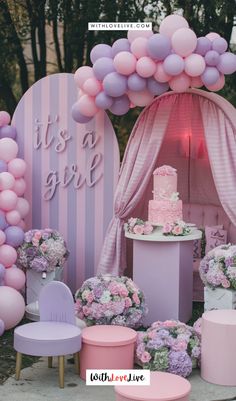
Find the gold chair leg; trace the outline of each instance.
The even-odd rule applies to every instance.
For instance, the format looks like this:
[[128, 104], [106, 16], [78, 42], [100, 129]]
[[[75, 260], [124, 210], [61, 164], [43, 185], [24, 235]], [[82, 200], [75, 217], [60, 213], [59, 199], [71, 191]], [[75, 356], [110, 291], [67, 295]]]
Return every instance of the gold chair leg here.
[[49, 356], [51, 357], [48, 357], [48, 368], [52, 368], [53, 357]]
[[80, 363], [79, 358], [79, 352], [75, 353], [74, 355], [75, 369], [77, 374], [79, 375], [80, 371], [80, 366], [79, 368]]
[[20, 376], [21, 366], [22, 358], [22, 354], [19, 352], [17, 352], [16, 357], [16, 364], [15, 379], [18, 380], [19, 380]]
[[65, 360], [64, 356], [59, 356], [59, 384], [60, 388], [64, 388], [64, 364]]

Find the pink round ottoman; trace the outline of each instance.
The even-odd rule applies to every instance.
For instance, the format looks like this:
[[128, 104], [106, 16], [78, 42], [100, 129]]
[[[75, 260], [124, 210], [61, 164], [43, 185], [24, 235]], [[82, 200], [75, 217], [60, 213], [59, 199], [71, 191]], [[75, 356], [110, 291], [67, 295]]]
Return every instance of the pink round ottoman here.
[[87, 327], [82, 332], [82, 348], [80, 352], [80, 377], [84, 380], [86, 380], [86, 369], [133, 369], [134, 361], [134, 348], [137, 334], [135, 330], [121, 326], [97, 325], [95, 326]]
[[135, 400], [144, 401], [169, 401], [173, 400], [180, 401], [189, 401], [189, 396], [191, 389], [191, 385], [188, 380], [176, 375], [168, 373], [162, 372], [150, 372], [150, 386], [115, 386], [116, 401], [137, 401]]
[[236, 386], [236, 370], [235, 366], [236, 348], [236, 310], [213, 310], [204, 313], [202, 317], [202, 339], [201, 362], [201, 377], [207, 381], [214, 384]]

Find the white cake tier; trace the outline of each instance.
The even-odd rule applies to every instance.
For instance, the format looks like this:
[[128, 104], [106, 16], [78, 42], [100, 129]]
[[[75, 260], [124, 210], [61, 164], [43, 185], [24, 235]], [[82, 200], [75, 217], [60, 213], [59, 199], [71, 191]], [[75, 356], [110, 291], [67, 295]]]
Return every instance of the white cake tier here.
[[149, 202], [148, 213], [148, 221], [156, 225], [164, 225], [167, 223], [171, 223], [171, 224], [177, 221], [178, 220], [182, 220], [183, 216], [182, 209], [182, 200], [173, 201], [167, 200], [160, 200], [162, 201], [156, 200], [150, 200]]
[[153, 174], [154, 182], [153, 193], [154, 195], [152, 199], [161, 201], [162, 200], [166, 200], [171, 198], [172, 194], [177, 192], [177, 175], [165, 176]]

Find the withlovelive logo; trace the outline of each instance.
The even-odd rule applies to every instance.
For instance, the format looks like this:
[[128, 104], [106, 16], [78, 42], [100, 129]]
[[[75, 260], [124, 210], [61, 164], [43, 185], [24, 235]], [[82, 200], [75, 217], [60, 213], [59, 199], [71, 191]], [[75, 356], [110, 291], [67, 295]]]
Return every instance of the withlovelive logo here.
[[118, 31], [127, 30], [152, 30], [152, 23], [150, 22], [89, 22], [88, 25], [88, 30], [92, 31], [97, 30], [103, 30], [101, 31], [110, 30], [120, 30]]
[[86, 372], [86, 385], [127, 385], [150, 385], [150, 371], [148, 370], [102, 370], [92, 370], [88, 369]]

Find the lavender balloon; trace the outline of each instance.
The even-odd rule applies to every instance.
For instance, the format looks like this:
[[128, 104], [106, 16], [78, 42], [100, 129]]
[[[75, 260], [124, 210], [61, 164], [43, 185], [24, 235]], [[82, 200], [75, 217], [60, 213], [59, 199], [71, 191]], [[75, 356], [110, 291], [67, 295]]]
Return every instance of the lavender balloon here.
[[127, 113], [130, 107], [130, 101], [127, 95], [124, 95], [115, 99], [114, 100], [113, 104], [110, 108], [110, 110], [113, 114], [118, 115], [122, 115]]
[[101, 109], [108, 109], [112, 106], [113, 102], [113, 101], [112, 97], [108, 96], [105, 92], [102, 91], [96, 96], [95, 101], [96, 106], [100, 108]]
[[112, 50], [111, 46], [104, 44], [98, 44], [91, 50], [90, 55], [90, 59], [93, 64], [99, 59], [99, 58], [104, 57], [112, 58]]
[[3, 285], [4, 281], [5, 271], [6, 270], [4, 266], [1, 264], [0, 265], [0, 285]]
[[194, 51], [194, 53], [201, 54], [199, 55], [205, 56], [206, 53], [210, 50], [211, 50], [212, 43], [208, 38], [204, 37], [199, 37], [197, 40], [197, 45]]
[[6, 137], [11, 138], [15, 140], [17, 135], [17, 132], [15, 127], [13, 126], [7, 125], [0, 128], [0, 138], [4, 138]]
[[104, 92], [108, 95], [114, 97], [119, 97], [125, 94], [125, 93], [127, 89], [127, 78], [116, 72], [112, 72], [105, 77], [103, 81]]
[[16, 248], [22, 244], [24, 240], [24, 232], [20, 227], [14, 226], [9, 226], [9, 227], [5, 229], [6, 240], [6, 244]]
[[8, 226], [8, 224], [5, 217], [5, 213], [2, 211], [0, 211], [0, 230], [5, 230]]
[[207, 52], [205, 56], [205, 61], [207, 65], [211, 66], [215, 66], [219, 63], [220, 57], [219, 53], [214, 50], [211, 50]]
[[132, 73], [128, 78], [128, 80], [127, 82], [129, 90], [136, 91], [141, 91], [145, 89], [146, 87], [146, 79], [145, 79], [141, 77], [136, 73]]
[[105, 77], [108, 74], [115, 71], [115, 69], [114, 64], [112, 59], [107, 57], [104, 57], [100, 58], [94, 63], [93, 68], [94, 74], [98, 80], [102, 81]]
[[130, 44], [127, 38], [122, 38], [115, 41], [112, 46], [112, 57], [114, 58], [119, 52], [126, 51], [130, 51]]
[[4, 321], [1, 319], [0, 320], [0, 336], [4, 333], [5, 327]]
[[163, 63], [163, 68], [166, 73], [173, 76], [178, 75], [183, 72], [184, 68], [184, 61], [182, 57], [176, 54], [172, 54], [168, 56], [167, 56]]
[[217, 67], [220, 72], [227, 75], [230, 74], [234, 73], [236, 70], [236, 55], [232, 53], [228, 52], [226, 52], [220, 56], [220, 59], [218, 64]]
[[8, 170], [7, 165], [7, 164], [4, 160], [0, 160], [0, 173], [5, 172]]
[[169, 84], [167, 83], [161, 83], [157, 82], [154, 78], [149, 78], [147, 83], [147, 87], [150, 92], [154, 95], [160, 95], [165, 92], [169, 89]]
[[72, 116], [72, 118], [77, 122], [82, 124], [87, 123], [92, 120], [93, 117], [89, 117], [85, 116], [81, 113], [80, 112], [78, 109], [78, 106], [76, 102], [72, 107], [72, 112], [71, 110]]
[[171, 50], [171, 43], [170, 39], [166, 36], [159, 34], [155, 34], [148, 38], [147, 45], [147, 51], [149, 55], [150, 56], [155, 59], [159, 60], [163, 60], [170, 54]]
[[206, 87], [207, 86], [212, 85], [216, 83], [220, 76], [219, 71], [214, 67], [206, 67], [204, 72], [201, 76], [202, 81]]
[[228, 48], [228, 44], [226, 40], [224, 38], [220, 37], [219, 38], [215, 38], [212, 43], [212, 49], [219, 53], [219, 54], [223, 54], [227, 49]]

